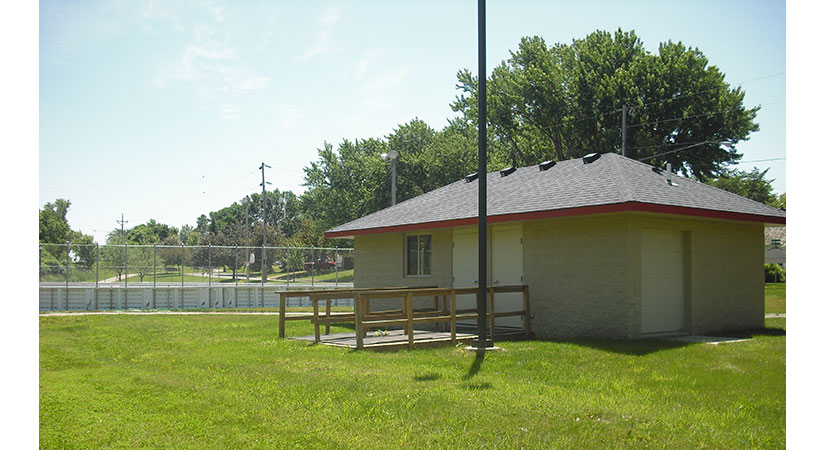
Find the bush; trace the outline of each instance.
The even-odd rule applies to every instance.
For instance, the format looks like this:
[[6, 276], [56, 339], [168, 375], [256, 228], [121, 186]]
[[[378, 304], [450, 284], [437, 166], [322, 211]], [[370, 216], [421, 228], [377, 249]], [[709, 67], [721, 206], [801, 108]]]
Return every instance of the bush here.
[[765, 278], [765, 282], [785, 282], [786, 272], [784, 268], [778, 264], [764, 264]]

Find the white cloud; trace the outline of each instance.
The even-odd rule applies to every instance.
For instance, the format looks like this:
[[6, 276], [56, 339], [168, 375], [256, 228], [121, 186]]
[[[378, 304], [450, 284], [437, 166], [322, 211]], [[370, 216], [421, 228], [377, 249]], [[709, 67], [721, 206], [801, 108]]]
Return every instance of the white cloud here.
[[390, 108], [392, 101], [393, 91], [403, 82], [410, 70], [402, 67], [391, 72], [382, 74], [371, 78], [360, 88], [362, 99], [361, 105], [363, 108], [376, 109], [381, 109]]
[[235, 104], [225, 104], [220, 107], [220, 111], [219, 116], [222, 119], [227, 120], [231, 120], [236, 119], [240, 117], [241, 109], [239, 105]]
[[354, 70], [354, 75], [356, 80], [362, 79], [365, 74], [369, 71], [374, 64], [377, 59], [381, 56], [382, 52], [380, 51], [373, 51], [360, 59], [355, 63]]
[[227, 45], [226, 40], [220, 41], [214, 38], [214, 32], [208, 26], [200, 26], [195, 31], [195, 43], [188, 45], [177, 59], [159, 70], [153, 85], [159, 88], [165, 88], [174, 82], [186, 82], [199, 81], [196, 89], [200, 95], [236, 90], [245, 91], [263, 88], [268, 84], [271, 78], [254, 73], [239, 61], [234, 49]]
[[283, 107], [278, 109], [276, 120], [277, 124], [282, 128], [287, 129], [291, 129], [301, 123], [304, 117], [303, 112], [297, 109], [288, 107]]
[[295, 58], [296, 61], [300, 61], [305, 60], [328, 51], [328, 44], [335, 25], [340, 19], [341, 11], [340, 7], [329, 7], [323, 11], [321, 18], [319, 20], [317, 28], [319, 29], [316, 41], [312, 48]]

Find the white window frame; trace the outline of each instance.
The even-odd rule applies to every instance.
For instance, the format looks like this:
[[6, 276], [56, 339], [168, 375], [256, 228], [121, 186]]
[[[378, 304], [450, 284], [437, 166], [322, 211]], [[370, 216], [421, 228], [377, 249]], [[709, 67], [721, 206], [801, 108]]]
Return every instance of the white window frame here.
[[[428, 277], [432, 277], [432, 250], [433, 242], [431, 233], [413, 233], [409, 234], [405, 234], [403, 244], [404, 248], [404, 252], [403, 256], [404, 260], [404, 277], [413, 278]], [[430, 266], [429, 264], [430, 273], [423, 274], [424, 260], [423, 256], [426, 251], [418, 252], [416, 273], [410, 273], [409, 260], [409, 238], [413, 237], [417, 238], [416, 242], [419, 242], [418, 239], [423, 236], [429, 236], [429, 244]]]

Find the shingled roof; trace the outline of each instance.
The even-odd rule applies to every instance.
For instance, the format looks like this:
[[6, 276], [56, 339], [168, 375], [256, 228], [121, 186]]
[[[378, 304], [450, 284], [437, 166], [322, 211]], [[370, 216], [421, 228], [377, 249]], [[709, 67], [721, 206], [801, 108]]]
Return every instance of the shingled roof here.
[[[691, 180], [674, 175], [672, 185], [667, 182], [665, 172], [643, 163], [612, 153], [605, 153], [588, 164], [582, 159], [562, 161], [546, 170], [540, 170], [538, 165], [520, 168], [505, 177], [495, 171], [487, 174], [488, 210], [488, 223], [627, 211], [651, 212], [779, 224], [785, 224], [785, 212], [746, 198]], [[329, 238], [351, 237], [355, 235], [452, 227], [477, 223], [478, 180], [468, 182], [464, 179], [331, 229], [324, 234]]]

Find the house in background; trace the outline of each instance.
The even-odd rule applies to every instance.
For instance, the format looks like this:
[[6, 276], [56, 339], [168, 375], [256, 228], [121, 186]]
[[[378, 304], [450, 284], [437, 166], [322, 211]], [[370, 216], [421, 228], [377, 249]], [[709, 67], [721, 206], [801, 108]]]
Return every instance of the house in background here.
[[[785, 212], [719, 189], [685, 179], [613, 153], [488, 173], [488, 278], [493, 285], [529, 285], [534, 332], [541, 338], [586, 336], [624, 338], [680, 332], [699, 333], [763, 327], [764, 323], [764, 227], [785, 224]], [[358, 268], [354, 276], [357, 288], [403, 286], [469, 287], [477, 283], [477, 179], [470, 177], [326, 231], [327, 238], [353, 238]], [[517, 300], [501, 299], [496, 295], [496, 310], [517, 309]], [[472, 306], [473, 295], [459, 300]]]
[[765, 233], [765, 264], [779, 264], [783, 269], [787, 269], [786, 264], [786, 227], [782, 226], [783, 227], [774, 227], [766, 228]]

